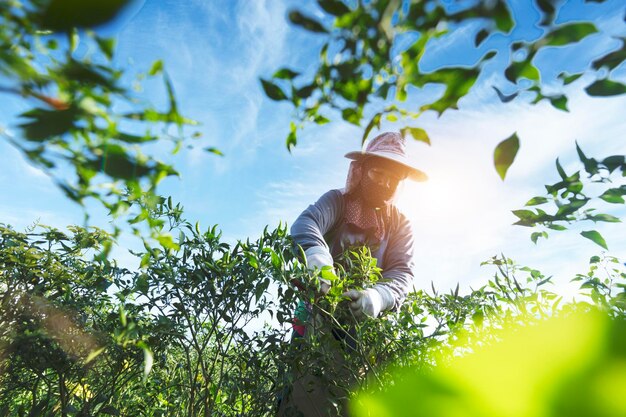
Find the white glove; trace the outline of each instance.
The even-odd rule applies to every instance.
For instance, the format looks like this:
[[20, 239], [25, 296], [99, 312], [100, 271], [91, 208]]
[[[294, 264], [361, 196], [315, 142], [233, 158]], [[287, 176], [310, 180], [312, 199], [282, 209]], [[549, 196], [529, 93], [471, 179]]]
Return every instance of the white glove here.
[[344, 293], [343, 295], [351, 299], [350, 308], [356, 319], [362, 319], [367, 316], [375, 318], [380, 314], [380, 312], [389, 308], [393, 305], [393, 298], [389, 290], [381, 286], [375, 286], [377, 287], [365, 289], [361, 291], [355, 290], [350, 290]]
[[[314, 270], [316, 268], [320, 269], [326, 266], [333, 266], [333, 260], [331, 255], [325, 248], [317, 246], [313, 246], [306, 250], [305, 253], [307, 265], [310, 270]], [[331, 283], [327, 280], [320, 277], [318, 279], [320, 283], [320, 293], [325, 296], [329, 291], [331, 287]]]

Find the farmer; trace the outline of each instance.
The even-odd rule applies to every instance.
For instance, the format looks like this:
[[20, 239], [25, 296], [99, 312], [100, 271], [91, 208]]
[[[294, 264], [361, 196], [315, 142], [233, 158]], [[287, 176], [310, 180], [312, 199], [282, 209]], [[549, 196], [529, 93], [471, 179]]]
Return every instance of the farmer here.
[[[393, 204], [399, 184], [406, 179], [425, 181], [428, 177], [410, 162], [406, 156], [404, 138], [398, 133], [387, 132], [378, 136], [369, 143], [364, 151], [354, 151], [345, 155], [351, 161], [345, 188], [340, 190], [331, 190], [322, 195], [319, 200], [302, 212], [291, 227], [292, 238], [304, 251], [308, 267], [312, 269], [332, 266], [346, 248], [366, 244], [382, 270], [383, 282], [363, 290], [350, 290], [343, 294], [350, 300], [349, 307], [355, 318], [378, 317], [382, 311], [399, 309], [412, 283], [413, 274], [411, 269], [414, 243], [411, 225], [408, 220]], [[292, 389], [281, 402], [278, 416], [294, 415], [315, 416], [338, 415], [336, 411], [329, 410], [331, 394], [326, 386], [305, 373], [293, 381]], [[323, 296], [329, 291], [331, 283], [320, 278], [320, 292]], [[294, 328], [302, 337], [311, 326]]]

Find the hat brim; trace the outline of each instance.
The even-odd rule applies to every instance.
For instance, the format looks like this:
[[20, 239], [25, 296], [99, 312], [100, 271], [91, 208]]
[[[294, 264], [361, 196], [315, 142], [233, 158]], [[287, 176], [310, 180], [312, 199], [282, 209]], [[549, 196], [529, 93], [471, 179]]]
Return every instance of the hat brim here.
[[392, 153], [376, 152], [355, 151], [345, 154], [346, 158], [354, 160], [358, 160], [369, 157], [377, 157], [393, 161], [407, 168], [408, 170], [408, 179], [418, 182], [422, 182], [427, 180], [428, 176], [422, 171], [408, 163], [404, 157]]

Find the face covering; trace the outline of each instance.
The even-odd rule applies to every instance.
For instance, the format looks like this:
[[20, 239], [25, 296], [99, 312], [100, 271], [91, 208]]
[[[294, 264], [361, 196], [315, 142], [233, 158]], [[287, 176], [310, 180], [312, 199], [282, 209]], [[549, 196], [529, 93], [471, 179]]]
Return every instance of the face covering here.
[[[399, 183], [403, 177], [397, 166], [392, 163], [383, 160], [375, 159], [365, 160], [362, 169], [362, 173], [359, 186], [359, 191], [362, 198], [370, 207], [377, 208], [382, 208], [391, 204]], [[377, 171], [387, 172], [387, 174], [372, 175]]]
[[360, 193], [363, 200], [370, 206], [374, 208], [381, 208], [390, 204], [394, 196], [398, 184], [391, 184], [388, 186], [374, 181], [366, 174], [362, 176], [360, 184]]

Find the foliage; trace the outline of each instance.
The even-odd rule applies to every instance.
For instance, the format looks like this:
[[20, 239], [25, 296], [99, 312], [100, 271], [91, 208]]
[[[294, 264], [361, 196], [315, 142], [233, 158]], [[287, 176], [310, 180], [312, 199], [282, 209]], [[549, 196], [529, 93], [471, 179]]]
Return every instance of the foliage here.
[[[179, 234], [175, 247], [163, 245], [159, 248], [146, 248], [149, 259], [142, 270], [134, 274], [131, 285], [123, 291], [135, 294], [139, 308], [151, 313], [156, 324], [155, 335], [167, 343], [167, 351], [155, 351], [156, 355], [166, 355], [164, 367], [171, 367], [174, 373], [166, 372], [161, 377], [170, 381], [166, 384], [177, 388], [166, 393], [160, 392], [162, 388], [155, 384], [153, 395], [161, 397], [163, 415], [214, 415], [227, 409], [259, 415], [269, 407], [266, 403], [271, 397], [271, 383], [275, 380], [276, 368], [271, 348], [278, 349], [277, 342], [282, 339], [278, 333], [266, 334], [266, 341], [249, 333], [250, 324], [270, 312], [275, 312], [281, 317], [287, 314], [269, 295], [269, 288], [274, 280], [285, 282], [292, 255], [284, 227], [266, 233], [256, 242], [238, 242], [233, 246], [223, 242], [215, 227], [203, 232], [196, 226], [183, 221], [175, 213], [172, 222]], [[251, 389], [255, 390], [254, 402], [248, 398]], [[175, 352], [175, 361], [171, 362], [170, 353]], [[265, 402], [257, 402], [264, 397]]]
[[[352, 248], [335, 270], [334, 289], [327, 298], [318, 296], [318, 272], [329, 278], [328, 270], [311, 273], [299, 259], [301, 251], [292, 243], [283, 226], [271, 231], [265, 230], [259, 240], [225, 243], [215, 226], [203, 231], [183, 219], [181, 207], [164, 198], [152, 215], [168, 226], [168, 235], [176, 237], [135, 253], [140, 267], [136, 272], [120, 268], [99, 253], [111, 237], [101, 230], [72, 227], [69, 234], [43, 226], [21, 233], [4, 226], [0, 229], [0, 329], [0, 399], [2, 415], [85, 415], [206, 416], [273, 415], [277, 397], [301, 369], [321, 376], [347, 398], [364, 395], [383, 398], [391, 381], [400, 388], [405, 377], [397, 369], [428, 373], [467, 354], [471, 346], [488, 349], [502, 338], [499, 333], [513, 326], [530, 326], [575, 308], [545, 288], [551, 280], [532, 268], [521, 267], [505, 257], [494, 257], [486, 263], [495, 269], [494, 277], [483, 286], [464, 295], [457, 289], [446, 293], [413, 290], [397, 312], [386, 312], [380, 319], [353, 320], [339, 290], [367, 287], [380, 280], [380, 272], [366, 248]], [[591, 310], [598, 306], [615, 319], [624, 320], [624, 269], [615, 258], [592, 258], [590, 273], [578, 276], [587, 301], [581, 308]], [[310, 336], [287, 343], [295, 307], [301, 301], [311, 304]]]
[[591, 305], [606, 313], [611, 317], [623, 318], [626, 317], [626, 281], [626, 275], [618, 259], [611, 256], [593, 256], [590, 260], [590, 268], [587, 274], [578, 274], [572, 281], [582, 282], [581, 286], [581, 290], [588, 290], [587, 295], [591, 300]]
[[[114, 64], [115, 40], [98, 36], [91, 28], [111, 21], [129, 1], [83, 2], [68, 0], [11, 0], [0, 3], [0, 93], [21, 97], [33, 108], [20, 114], [19, 134], [14, 136], [4, 127], [0, 127], [1, 136], [19, 150], [30, 163], [48, 174], [69, 199], [81, 204], [88, 198], [97, 199], [114, 217], [126, 213], [132, 205], [142, 209], [143, 221], [147, 217], [140, 202], [154, 201], [156, 185], [167, 176], [177, 175], [176, 170], [154, 153], [154, 142], [171, 141], [171, 153], [175, 154], [182, 147], [186, 134], [182, 126], [195, 123], [179, 113], [172, 82], [164, 71], [162, 62], [156, 61], [146, 74], [140, 74], [134, 82], [130, 72]], [[160, 110], [145, 102], [130, 88], [131, 83], [160, 75], [163, 79], [168, 100], [166, 110]]]
[[124, 273], [111, 262], [98, 258], [89, 261], [87, 253], [97, 251], [111, 238], [102, 230], [73, 227], [71, 235], [44, 226], [40, 232], [24, 234], [0, 225], [0, 291], [2, 304], [0, 311], [1, 332], [0, 338], [0, 396], [2, 415], [55, 415], [112, 413], [123, 402], [132, 408], [135, 388], [141, 380], [143, 358], [141, 347], [145, 345], [146, 335], [140, 333], [136, 318], [132, 319], [135, 307], [109, 295], [108, 290], [123, 279]]
[[[503, 0], [466, 2], [385, 0], [346, 2], [339, 0], [317, 0], [323, 18], [319, 20], [301, 11], [292, 11], [288, 16], [292, 23], [324, 39], [317, 66], [304, 74], [288, 68], [278, 69], [270, 79], [261, 79], [266, 95], [273, 100], [290, 102], [295, 112], [287, 142], [289, 149], [297, 144], [297, 131], [308, 123], [325, 124], [337, 113], [346, 121], [360, 126], [365, 120], [362, 142], [366, 140], [372, 129], [379, 127], [383, 117], [395, 122], [400, 117], [417, 119], [426, 111], [433, 111], [440, 115], [447, 110], [457, 108], [459, 100], [469, 92], [481, 74], [496, 68], [517, 91], [505, 96], [497, 86], [493, 86], [500, 100], [507, 103], [525, 91], [533, 96], [532, 105], [547, 99], [556, 109], [567, 111], [568, 92], [549, 93], [541, 78], [541, 74], [535, 63], [536, 55], [551, 48], [574, 47], [600, 31], [586, 15], [568, 16], [566, 21], [559, 16], [563, 2], [537, 0], [533, 3], [539, 15], [537, 25], [542, 34], [530, 40], [513, 30], [517, 23], [508, 3]], [[625, 40], [620, 37], [621, 47], [609, 52], [604, 52], [578, 74], [561, 73], [559, 77], [565, 87], [586, 74], [592, 74], [597, 79], [583, 89], [588, 95], [604, 97], [625, 94], [626, 88], [621, 82], [611, 79], [612, 71], [623, 63], [626, 56]], [[454, 38], [460, 31], [473, 30], [474, 49], [464, 63], [445, 65], [432, 69], [425, 64], [433, 55], [441, 42]], [[430, 84], [440, 85], [443, 92], [425, 97], [426, 102], [416, 109], [404, 104], [412, 88], [423, 88]], [[499, 175], [504, 178], [507, 168], [513, 161], [519, 146], [505, 146], [506, 141], [496, 149], [495, 164]], [[496, 38], [506, 40], [506, 48], [493, 49], [487, 45], [496, 45]], [[506, 55], [509, 61], [506, 67], [498, 66], [496, 56]]]
[[[608, 203], [613, 206], [623, 205], [626, 192], [626, 185], [623, 180], [626, 176], [626, 163], [624, 155], [614, 155], [598, 160], [586, 156], [577, 143], [576, 148], [582, 167], [571, 175], [567, 174], [557, 159], [556, 166], [560, 179], [556, 184], [546, 185], [546, 196], [534, 196], [526, 204], [527, 208], [553, 203], [553, 214], [541, 208], [514, 210], [513, 214], [520, 219], [514, 224], [531, 227], [542, 226], [546, 229], [557, 231], [567, 230], [566, 224], [585, 221], [599, 222], [620, 223], [620, 219], [614, 215], [603, 213], [597, 213], [597, 207], [590, 207], [592, 202], [601, 203]], [[609, 249], [606, 242], [600, 233], [594, 230], [580, 232], [582, 236], [586, 237], [605, 249]], [[531, 239], [536, 243], [540, 237], [548, 238], [547, 230], [532, 232]], [[589, 195], [588, 189], [593, 193]]]
[[[353, 397], [355, 410], [363, 415], [405, 415], [407, 395], [416, 414], [447, 415], [460, 411], [475, 415], [625, 415], [626, 411], [618, 400], [626, 384], [623, 367], [626, 273], [616, 257], [592, 257], [589, 273], [576, 275], [585, 302], [572, 305], [547, 289], [551, 279], [535, 269], [519, 266], [502, 255], [485, 262], [497, 271], [485, 285], [464, 295], [457, 289], [446, 293], [413, 290], [398, 311], [386, 313], [379, 319], [354, 320], [341, 294], [349, 288], [365, 288], [381, 280], [380, 272], [366, 248], [353, 248], [336, 267], [336, 276], [327, 269], [317, 272], [334, 284], [326, 298], [319, 295], [318, 275], [307, 270], [283, 226], [263, 233], [257, 241], [224, 242], [216, 226], [203, 231], [182, 218], [183, 208], [157, 195], [154, 188], [165, 176], [177, 174], [172, 166], [144, 152], [160, 139], [172, 140], [174, 154], [184, 144], [184, 125], [194, 123], [180, 115], [172, 84], [159, 60], [148, 70], [148, 77], [163, 76], [168, 102], [165, 112], [140, 101], [123, 85], [130, 74], [113, 66], [114, 42], [90, 30], [113, 19], [128, 1], [119, 0], [90, 5], [68, 0], [11, 0], [0, 4], [0, 65], [1, 93], [21, 96], [37, 105], [21, 115], [20, 137], [1, 132], [30, 161], [50, 175], [70, 199], [81, 203], [95, 197], [115, 216], [126, 214], [137, 235], [144, 221], [155, 237], [136, 253], [139, 270], [121, 269], [107, 256], [115, 238], [95, 228], [70, 227], [68, 233], [40, 225], [22, 233], [0, 224], [0, 415], [17, 416], [89, 415], [204, 416], [273, 415], [276, 398], [301, 370], [317, 375], [344, 397]], [[364, 130], [363, 139], [383, 121], [454, 109], [498, 52], [486, 51], [473, 63], [424, 71], [421, 64], [435, 43], [472, 21], [484, 25], [475, 32], [475, 46], [486, 45], [497, 34], [508, 37], [508, 54], [522, 57], [501, 70], [518, 91], [507, 96], [493, 86], [503, 103], [512, 101], [524, 90], [562, 110], [567, 110], [567, 95], [546, 93], [533, 60], [543, 48], [566, 46], [584, 40], [598, 29], [583, 17], [579, 21], [556, 24], [560, 3], [537, 0], [543, 34], [533, 41], [519, 40], [510, 30], [516, 25], [505, 1], [453, 3], [371, 0], [350, 8], [340, 0], [317, 0], [332, 25], [295, 10], [289, 14], [291, 22], [327, 39], [311, 78], [284, 67], [260, 84], [270, 99], [290, 102], [297, 111], [287, 142], [289, 148], [297, 144], [297, 131], [307, 122], [324, 124], [335, 110], [348, 122], [361, 124], [367, 107], [379, 99], [396, 102], [374, 112]], [[561, 230], [566, 223], [582, 220], [617, 222], [616, 216], [595, 213], [588, 204], [595, 197], [611, 204], [624, 204], [624, 185], [613, 186], [611, 173], [625, 173], [624, 156], [591, 159], [577, 148], [588, 179], [580, 171], [569, 176], [556, 160], [560, 181], [546, 188], [547, 195], [533, 198], [527, 206], [554, 203], [556, 212], [518, 210], [519, 224]], [[564, 86], [589, 73], [599, 77], [584, 89], [592, 97], [624, 94], [624, 86], [611, 78], [612, 71], [625, 61], [623, 47], [598, 58], [581, 74], [561, 74]], [[311, 312], [308, 337], [286, 342], [297, 303], [309, 303]], [[520, 146], [515, 134], [495, 148], [494, 162], [503, 179]], [[411, 88], [423, 88], [429, 84], [441, 84], [442, 93], [416, 110], [402, 108]], [[430, 145], [430, 137], [421, 127], [407, 126], [402, 132]], [[581, 234], [606, 248], [606, 243], [595, 229]], [[588, 184], [607, 186], [597, 197], [590, 196]], [[79, 44], [89, 45], [90, 54], [77, 53]], [[69, 179], [62, 165], [68, 162], [73, 172]], [[543, 231], [532, 233], [533, 241], [548, 234]]]
[[496, 332], [499, 343], [485, 346], [472, 346], [473, 353], [460, 356], [442, 350], [439, 366], [425, 371], [417, 367], [406, 369], [396, 375], [398, 382], [379, 394], [363, 393], [353, 403], [355, 415], [360, 416], [503, 416], [623, 416], [626, 410], [617, 399], [626, 387], [626, 375], [623, 371], [626, 348], [625, 320], [610, 321], [606, 315], [593, 311], [572, 313], [540, 322], [533, 326], [507, 325], [505, 330]]

